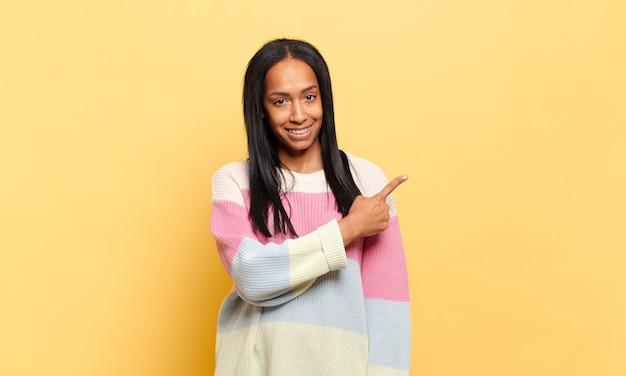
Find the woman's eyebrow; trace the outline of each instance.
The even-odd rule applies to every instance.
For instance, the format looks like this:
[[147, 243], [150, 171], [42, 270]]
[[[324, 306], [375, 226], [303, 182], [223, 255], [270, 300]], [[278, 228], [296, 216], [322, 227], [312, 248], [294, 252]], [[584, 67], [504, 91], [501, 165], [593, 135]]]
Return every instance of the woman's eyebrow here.
[[[290, 94], [291, 93], [280, 91], [274, 91], [270, 93], [269, 92], [268, 96], [276, 96], [274, 95], [281, 96], [289, 96]], [[301, 93], [303, 93], [313, 89], [317, 88], [317, 85], [313, 84], [301, 90]]]
[[312, 84], [314, 85], [311, 85], [301, 90], [301, 93], [303, 93], [307, 91], [311, 90], [318, 87], [316, 86], [318, 85]]

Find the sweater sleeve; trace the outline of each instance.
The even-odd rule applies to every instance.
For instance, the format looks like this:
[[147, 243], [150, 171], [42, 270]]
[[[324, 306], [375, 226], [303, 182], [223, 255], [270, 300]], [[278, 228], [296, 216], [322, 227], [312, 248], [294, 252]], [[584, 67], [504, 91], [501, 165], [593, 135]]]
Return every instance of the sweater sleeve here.
[[222, 168], [215, 173], [212, 184], [213, 206], [211, 217], [211, 231], [216, 242], [221, 261], [234, 282], [235, 288], [240, 297], [251, 304], [262, 306], [275, 306], [287, 302], [303, 293], [318, 277], [331, 271], [347, 267], [347, 260], [341, 234], [336, 220], [332, 220], [313, 231], [298, 238], [277, 242], [266, 242], [264, 237], [254, 230], [245, 203], [246, 184], [236, 172]]
[[[404, 252], [398, 220], [395, 216], [390, 219], [389, 227], [384, 231], [374, 236], [365, 239], [362, 264], [362, 276], [366, 307], [370, 353], [368, 368], [368, 375], [392, 375], [408, 374], [410, 363], [411, 333], [408, 282]], [[375, 372], [371, 370], [388, 370], [381, 372]], [[391, 372], [391, 370], [405, 372], [401, 373]]]
[[[361, 273], [366, 304], [366, 312], [370, 350], [368, 369], [368, 375], [408, 375], [410, 363], [411, 336], [408, 279], [404, 248], [393, 195], [387, 197], [390, 215], [389, 228], [375, 236], [364, 238], [364, 244]], [[361, 160], [357, 175], [364, 195], [369, 196], [376, 194], [387, 184], [387, 179], [381, 169], [366, 161]]]

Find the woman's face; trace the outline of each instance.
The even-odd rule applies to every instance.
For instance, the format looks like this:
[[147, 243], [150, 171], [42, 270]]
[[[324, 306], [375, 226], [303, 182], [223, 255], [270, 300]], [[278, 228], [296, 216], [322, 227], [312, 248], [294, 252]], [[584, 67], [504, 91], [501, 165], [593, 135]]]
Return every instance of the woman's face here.
[[277, 62], [266, 74], [266, 89], [264, 97], [265, 116], [268, 124], [277, 138], [279, 147], [279, 156], [287, 158], [296, 158], [307, 157], [320, 158], [321, 152], [318, 135], [321, 128], [323, 109], [318, 81], [314, 72], [310, 66], [301, 60], [290, 58]]

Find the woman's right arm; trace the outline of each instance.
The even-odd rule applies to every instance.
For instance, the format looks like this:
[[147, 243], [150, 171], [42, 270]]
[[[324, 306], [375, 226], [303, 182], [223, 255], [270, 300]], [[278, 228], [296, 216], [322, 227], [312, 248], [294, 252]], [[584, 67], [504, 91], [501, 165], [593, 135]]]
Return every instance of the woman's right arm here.
[[212, 185], [213, 199], [213, 208], [211, 218], [211, 230], [216, 242], [221, 261], [232, 279], [240, 297], [251, 304], [262, 306], [274, 306], [287, 302], [303, 293], [318, 277], [331, 271], [347, 267], [347, 260], [341, 232], [337, 220], [332, 220], [313, 231], [296, 239], [288, 239], [281, 243], [263, 243], [261, 235], [254, 231], [245, 203], [248, 186], [244, 164], [230, 164], [217, 171], [214, 176]]

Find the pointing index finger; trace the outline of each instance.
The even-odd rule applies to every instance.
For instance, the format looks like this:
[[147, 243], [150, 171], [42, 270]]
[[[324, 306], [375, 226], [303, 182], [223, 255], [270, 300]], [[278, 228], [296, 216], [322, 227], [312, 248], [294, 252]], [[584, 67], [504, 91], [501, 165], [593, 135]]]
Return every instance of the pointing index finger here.
[[408, 179], [408, 175], [405, 174], [397, 177], [388, 183], [377, 195], [381, 195], [386, 198], [388, 196], [402, 183]]

